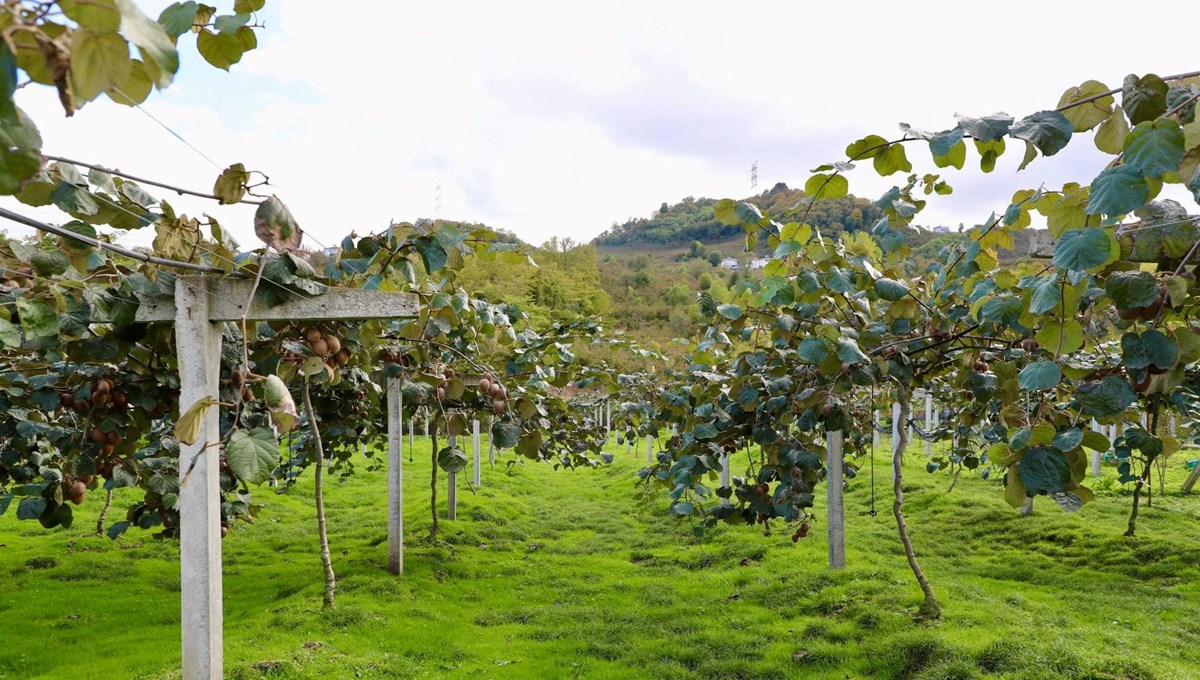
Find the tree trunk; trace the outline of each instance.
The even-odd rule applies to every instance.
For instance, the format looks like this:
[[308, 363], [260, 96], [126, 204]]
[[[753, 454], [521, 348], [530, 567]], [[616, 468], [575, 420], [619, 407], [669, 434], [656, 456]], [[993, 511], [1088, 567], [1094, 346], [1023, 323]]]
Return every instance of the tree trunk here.
[[315, 497], [321, 560], [324, 572], [325, 584], [323, 604], [324, 608], [335, 608], [336, 577], [332, 564], [328, 538], [323, 492], [323, 483], [324, 453], [323, 444], [314, 410], [312, 406], [308, 384], [306, 378], [302, 384], [304, 402], [317, 453], [315, 476]]
[[430, 434], [431, 438], [431, 516], [432, 520], [429, 538], [430, 541], [436, 541], [439, 527], [437, 511], [437, 496], [438, 444], [437, 440], [436, 423], [433, 430]]
[[1128, 522], [1127, 530], [1123, 535], [1127, 537], [1134, 537], [1136, 532], [1136, 521], [1138, 516], [1140, 496], [1143, 487], [1149, 488], [1149, 478], [1152, 470], [1153, 460], [1151, 460], [1146, 463], [1142, 474], [1135, 488], [1131, 513]]
[[935, 619], [940, 617], [940, 606], [929, 582], [918, 563], [907, 528], [903, 512], [902, 469], [903, 455], [908, 442], [907, 428], [903, 426], [910, 414], [910, 392], [907, 386], [899, 385], [897, 389], [897, 399], [900, 407], [899, 412], [901, 426], [897, 428], [898, 444], [892, 461], [894, 494], [893, 512], [908, 563], [924, 595], [924, 599], [919, 609], [919, 615], [924, 618]]
[[105, 534], [106, 527], [105, 529], [106, 518], [112, 502], [113, 494], [113, 490], [109, 488], [106, 492], [106, 497], [105, 502], [101, 509], [96, 527], [96, 535], [101, 536]]

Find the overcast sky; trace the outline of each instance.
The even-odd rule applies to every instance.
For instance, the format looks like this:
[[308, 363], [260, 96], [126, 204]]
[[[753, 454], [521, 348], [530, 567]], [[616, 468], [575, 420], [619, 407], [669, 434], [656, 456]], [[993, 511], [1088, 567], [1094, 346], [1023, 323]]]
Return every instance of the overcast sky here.
[[[268, 0], [258, 46], [227, 74], [202, 63], [190, 35], [181, 40], [182, 66], [174, 86], [152, 95], [143, 107], [222, 167], [237, 161], [264, 172], [316, 244], [331, 245], [350, 230], [375, 231], [394, 221], [435, 217], [486, 222], [539, 244], [553, 234], [588, 241], [611, 225], [687, 196], [744, 197], [750, 194], [750, 166], [758, 162], [758, 192], [778, 182], [801, 186], [814, 166], [841, 158], [846, 144], [869, 133], [897, 137], [899, 121], [935, 131], [953, 126], [956, 111], [975, 116], [1002, 110], [1019, 117], [1054, 106], [1064, 89], [1093, 77], [1115, 88], [1128, 72], [1168, 74], [1200, 69], [1200, 60], [1181, 20], [1195, 16], [1191, 2], [1155, 2], [1154, 17], [1178, 16], [1179, 35], [1171, 37], [1155, 17], [1150, 34], [1136, 30], [1142, 11], [1133, 5], [1038, 2], [601, 2], [385, 2], [345, 4], [304, 0]], [[43, 130], [44, 150], [205, 191], [220, 171], [139, 111], [97, 101], [65, 120], [50, 88], [26, 87], [16, 97]], [[982, 175], [973, 149], [963, 172], [949, 171], [955, 195], [933, 201], [920, 223], [973, 224], [1005, 206], [1015, 188], [1091, 180], [1105, 160], [1084, 139], [1061, 153], [1014, 175], [1021, 149], [1013, 148], [994, 174]], [[250, 210], [171, 198], [158, 194], [189, 213], [209, 212], [254, 248]], [[873, 199], [904, 178], [872, 179], [864, 166], [850, 176], [852, 192]], [[915, 171], [936, 171], [925, 150], [910, 148]], [[47, 221], [63, 220], [52, 208], [19, 209]], [[141, 1], [153, 17], [167, 3]]]

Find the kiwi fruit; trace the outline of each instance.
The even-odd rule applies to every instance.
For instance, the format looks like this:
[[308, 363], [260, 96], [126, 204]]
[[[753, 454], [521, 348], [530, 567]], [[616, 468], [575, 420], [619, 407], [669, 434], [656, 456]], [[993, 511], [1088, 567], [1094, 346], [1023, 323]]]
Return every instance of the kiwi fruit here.
[[342, 345], [338, 337], [331, 334], [324, 337], [329, 353], [337, 354], [341, 349]]
[[305, 337], [311, 346], [323, 338], [323, 335], [319, 329], [315, 327], [311, 327], [305, 331]]
[[327, 342], [322, 337], [310, 345], [313, 352], [316, 356], [325, 357], [329, 352], [329, 347]]

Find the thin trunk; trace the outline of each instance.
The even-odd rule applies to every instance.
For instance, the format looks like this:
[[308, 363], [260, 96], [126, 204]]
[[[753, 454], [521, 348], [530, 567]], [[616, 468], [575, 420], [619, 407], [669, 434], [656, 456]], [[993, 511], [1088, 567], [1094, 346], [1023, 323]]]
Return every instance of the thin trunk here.
[[[1134, 537], [1136, 533], [1136, 522], [1139, 511], [1140, 494], [1144, 486], [1147, 490], [1148, 496], [1147, 506], [1151, 505], [1149, 494], [1152, 488], [1150, 480], [1156, 456], [1151, 456], [1146, 462], [1141, 476], [1135, 488], [1132, 506], [1125, 537]], [[1150, 407], [1151, 414], [1150, 429], [1150, 435], [1157, 435], [1158, 413], [1159, 402], [1156, 396]]]
[[1127, 537], [1134, 537], [1136, 533], [1136, 521], [1138, 516], [1140, 496], [1143, 487], [1149, 488], [1149, 481], [1153, 460], [1147, 462], [1140, 478], [1135, 488], [1131, 513], [1128, 522], [1127, 530], [1123, 535]]
[[100, 536], [105, 534], [106, 527], [105, 529], [106, 518], [112, 502], [113, 494], [113, 490], [109, 488], [106, 492], [106, 497], [105, 502], [101, 509], [96, 527], [96, 535]]
[[332, 564], [328, 538], [323, 492], [323, 483], [324, 453], [323, 444], [314, 410], [312, 406], [308, 384], [306, 379], [302, 384], [303, 396], [306, 412], [312, 432], [317, 454], [315, 477], [315, 499], [318, 527], [321, 560], [324, 572], [325, 584], [323, 603], [325, 608], [335, 608], [336, 577]]
[[[897, 428], [898, 444], [892, 462], [894, 479], [893, 484], [895, 497], [893, 505], [893, 512], [908, 563], [924, 595], [924, 599], [919, 609], [919, 615], [924, 618], [935, 619], [940, 617], [940, 606], [929, 582], [918, 563], [907, 528], [903, 512], [902, 469], [903, 455], [908, 442], [907, 428], [902, 426]], [[901, 424], [906, 423], [910, 413], [910, 394], [907, 386], [899, 385], [897, 391], [897, 400], [900, 406], [899, 415]]]
[[436, 429], [436, 424], [432, 433], [431, 431], [431, 447], [432, 451], [431, 458], [431, 513], [432, 521], [429, 538], [430, 542], [436, 540], [439, 527], [437, 509], [437, 475], [438, 465], [437, 461], [438, 447]]

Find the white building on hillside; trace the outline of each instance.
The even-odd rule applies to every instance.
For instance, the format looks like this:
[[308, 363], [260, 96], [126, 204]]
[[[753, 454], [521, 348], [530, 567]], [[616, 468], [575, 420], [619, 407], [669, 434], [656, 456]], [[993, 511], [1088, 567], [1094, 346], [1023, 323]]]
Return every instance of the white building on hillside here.
[[736, 258], [730, 257], [726, 257], [720, 261], [719, 266], [724, 269], [731, 270], [738, 270], [740, 266]]

